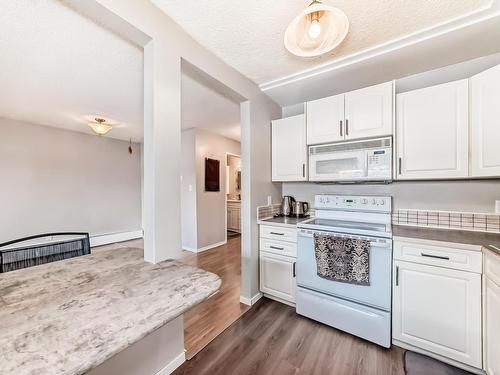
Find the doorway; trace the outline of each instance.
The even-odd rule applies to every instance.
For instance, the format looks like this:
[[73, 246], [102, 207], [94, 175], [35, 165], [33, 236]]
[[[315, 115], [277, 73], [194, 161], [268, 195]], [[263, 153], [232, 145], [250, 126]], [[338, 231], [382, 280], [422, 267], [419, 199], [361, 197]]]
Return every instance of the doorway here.
[[219, 292], [206, 301], [186, 312], [184, 316], [184, 327], [186, 358], [189, 360], [240, 317], [250, 307], [240, 303], [241, 273], [241, 205], [245, 198], [242, 192], [241, 124], [240, 99], [228, 94], [227, 89], [187, 63], [183, 63], [181, 86], [181, 219], [183, 253], [181, 261], [216, 274], [221, 278], [222, 282]]

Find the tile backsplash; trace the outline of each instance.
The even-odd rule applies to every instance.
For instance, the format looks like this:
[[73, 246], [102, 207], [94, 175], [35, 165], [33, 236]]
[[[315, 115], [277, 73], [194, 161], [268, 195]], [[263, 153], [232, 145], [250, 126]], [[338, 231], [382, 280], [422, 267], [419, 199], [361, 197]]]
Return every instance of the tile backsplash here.
[[403, 225], [435, 228], [463, 230], [487, 232], [500, 233], [500, 214], [463, 212], [453, 211], [421, 210], [409, 209], [395, 209], [392, 214], [392, 222], [396, 225]]

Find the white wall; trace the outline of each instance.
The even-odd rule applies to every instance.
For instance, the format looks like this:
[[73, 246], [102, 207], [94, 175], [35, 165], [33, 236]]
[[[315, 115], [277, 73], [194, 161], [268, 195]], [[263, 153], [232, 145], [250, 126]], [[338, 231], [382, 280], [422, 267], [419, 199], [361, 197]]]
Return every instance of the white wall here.
[[[226, 181], [226, 153], [240, 154], [240, 143], [205, 130], [201, 129], [196, 129], [196, 155], [197, 177], [197, 202], [198, 248], [202, 248], [223, 242], [226, 240], [226, 208], [225, 204], [226, 198], [226, 189], [225, 185]], [[204, 174], [205, 158], [215, 159], [220, 161], [220, 192], [209, 192], [205, 191], [204, 180]]]
[[494, 212], [494, 201], [500, 199], [500, 180], [470, 180], [468, 181], [451, 181], [397, 182], [387, 185], [326, 185], [310, 183], [283, 183], [283, 195], [292, 195], [298, 200], [314, 202], [314, 194], [365, 195], [385, 195], [393, 197], [393, 208], [398, 209], [422, 209], [468, 211], [481, 213], [486, 212]]
[[197, 197], [196, 154], [196, 129], [188, 129], [181, 132], [181, 219], [182, 241], [182, 247], [187, 250], [193, 251], [198, 248], [197, 221], [197, 207], [196, 203]]
[[40, 233], [66, 231], [83, 231], [98, 235], [141, 230], [141, 169], [140, 144], [133, 144], [133, 155], [128, 154], [128, 142], [122, 141], [4, 119], [0, 119], [0, 213], [0, 242]]
[[144, 47], [145, 95], [144, 109], [145, 117], [144, 162], [144, 193], [145, 259], [153, 262], [180, 256], [181, 243], [180, 184], [180, 176], [181, 110], [180, 106], [181, 60], [187, 61], [245, 99], [241, 106], [242, 114], [242, 199], [242, 277], [241, 294], [246, 298], [252, 298], [259, 292], [258, 277], [258, 230], [256, 218], [256, 207], [267, 203], [267, 195], [279, 200], [281, 185], [271, 183], [270, 142], [270, 121], [281, 117], [281, 108], [262, 92], [256, 84], [228, 65], [195, 41], [172, 20], [149, 1], [137, 0], [90, 0], [83, 2], [79, 0], [65, 0], [73, 7], [128, 39]]
[[[202, 129], [189, 129], [182, 132], [182, 141], [181, 148], [182, 152], [181, 169], [182, 180], [181, 189], [182, 245], [184, 249], [192, 251], [223, 243], [226, 238], [226, 153], [240, 154], [240, 143], [236, 141]], [[205, 165], [205, 158], [220, 160], [220, 192], [207, 192], [204, 185]], [[190, 191], [190, 184], [193, 189]]]

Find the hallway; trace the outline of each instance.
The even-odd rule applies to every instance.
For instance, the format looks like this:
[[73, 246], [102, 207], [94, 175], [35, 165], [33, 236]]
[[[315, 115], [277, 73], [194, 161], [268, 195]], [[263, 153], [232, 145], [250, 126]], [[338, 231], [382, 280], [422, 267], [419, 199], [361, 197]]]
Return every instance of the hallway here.
[[223, 283], [218, 293], [206, 301], [196, 306], [184, 314], [185, 342], [186, 358], [190, 359], [227, 328], [245, 312], [250, 308], [240, 302], [241, 250], [241, 236], [228, 238], [227, 244], [197, 254], [186, 251], [183, 252], [182, 262], [214, 273], [221, 277]]

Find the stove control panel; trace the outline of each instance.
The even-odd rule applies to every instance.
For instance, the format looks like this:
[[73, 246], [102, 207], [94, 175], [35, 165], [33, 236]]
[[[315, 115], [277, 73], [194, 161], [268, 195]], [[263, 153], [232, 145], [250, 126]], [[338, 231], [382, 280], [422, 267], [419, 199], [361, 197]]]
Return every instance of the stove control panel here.
[[315, 209], [331, 209], [365, 211], [391, 212], [392, 205], [392, 201], [391, 197], [373, 196], [349, 196], [327, 195], [315, 195]]

